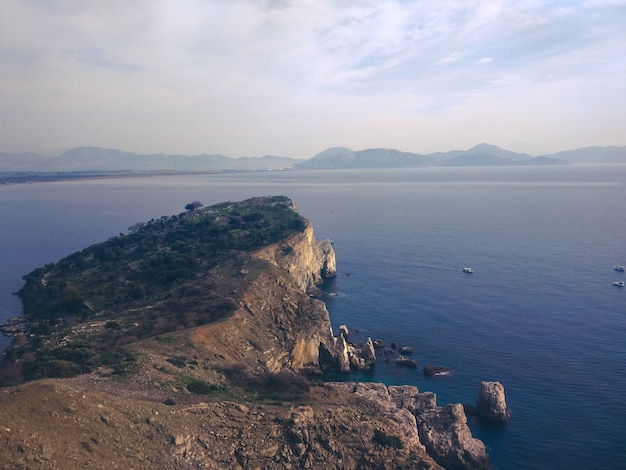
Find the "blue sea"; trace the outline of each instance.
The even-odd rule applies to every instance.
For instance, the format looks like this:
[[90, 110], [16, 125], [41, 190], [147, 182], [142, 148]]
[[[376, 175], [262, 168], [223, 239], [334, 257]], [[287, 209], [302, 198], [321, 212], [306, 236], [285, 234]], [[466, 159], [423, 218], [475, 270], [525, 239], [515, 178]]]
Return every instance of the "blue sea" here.
[[[354, 379], [413, 385], [437, 393], [438, 403], [475, 403], [481, 380], [499, 380], [504, 386], [512, 418], [506, 426], [492, 429], [470, 418], [472, 433], [486, 443], [495, 469], [626, 469], [626, 289], [613, 286], [614, 281], [626, 278], [612, 267], [626, 264], [626, 165], [601, 166], [450, 168], [281, 172], [130, 178], [0, 186], [0, 321], [21, 313], [21, 305], [14, 293], [22, 284], [21, 276], [33, 269], [127, 230], [133, 223], [182, 212], [186, 203], [200, 199], [205, 205], [255, 196], [284, 194], [292, 198], [301, 214], [312, 221], [317, 239], [332, 238], [337, 257], [338, 276], [325, 285], [327, 306], [335, 329], [346, 323], [355, 342], [368, 337], [415, 347], [414, 357], [419, 363], [450, 366], [451, 375], [427, 379], [422, 372], [385, 363], [383, 354], [372, 371], [354, 374]], [[474, 274], [462, 273], [463, 267], [473, 267]], [[0, 348], [6, 347], [8, 339], [0, 338]]]

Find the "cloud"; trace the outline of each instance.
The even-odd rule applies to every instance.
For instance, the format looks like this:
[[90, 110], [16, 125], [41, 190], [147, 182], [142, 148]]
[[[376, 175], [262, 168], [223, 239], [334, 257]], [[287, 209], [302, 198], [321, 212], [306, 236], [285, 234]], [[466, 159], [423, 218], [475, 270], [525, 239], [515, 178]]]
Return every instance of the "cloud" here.
[[[113, 2], [6, 0], [0, 4], [0, 88], [4, 98], [0, 118], [0, 150], [32, 150], [35, 142], [44, 147], [64, 147], [82, 144], [114, 146], [140, 151], [219, 152], [235, 155], [273, 153], [308, 156], [327, 145], [347, 145], [342, 136], [351, 136], [349, 146], [361, 149], [358, 140], [423, 152], [422, 144], [445, 149], [454, 135], [466, 135], [473, 127], [448, 129], [447, 141], [412, 140], [395, 129], [432, 128], [432, 123], [456, 122], [461, 109], [496, 107], [496, 102], [518, 107], [520, 93], [566, 108], [550, 96], [558, 83], [578, 83], [577, 92], [610, 75], [613, 94], [623, 96], [625, 79], [626, 5], [621, 1], [587, 1], [565, 5], [539, 0], [472, 2], [452, 0], [445, 2], [386, 0], [301, 0], [297, 1], [223, 0], [176, 2], [172, 0]], [[584, 101], [591, 114], [608, 103]], [[536, 119], [527, 111], [516, 122]], [[549, 142], [547, 133], [537, 137]], [[589, 123], [580, 118], [579, 128]], [[477, 140], [490, 141], [488, 134]]]

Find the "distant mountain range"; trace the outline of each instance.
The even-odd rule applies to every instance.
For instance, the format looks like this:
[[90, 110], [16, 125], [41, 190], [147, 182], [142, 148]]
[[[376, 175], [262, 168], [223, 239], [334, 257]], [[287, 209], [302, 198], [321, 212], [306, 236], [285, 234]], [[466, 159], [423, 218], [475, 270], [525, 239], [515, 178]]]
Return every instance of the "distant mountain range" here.
[[503, 149], [493, 145], [483, 143], [475, 146], [468, 150], [456, 150], [427, 154], [419, 154], [390, 149], [369, 149], [357, 151], [341, 147], [331, 148], [319, 153], [308, 160], [296, 164], [297, 168], [337, 169], [342, 168], [403, 168], [433, 166], [495, 166], [528, 165], [563, 165], [575, 163], [580, 164], [584, 163], [591, 164], [626, 163], [626, 146], [620, 147], [590, 147], [581, 149], [565, 151], [547, 155], [533, 156], [523, 153], [518, 153]]
[[215, 154], [188, 155], [152, 154], [139, 154], [113, 149], [94, 147], [78, 147], [55, 156], [49, 156], [32, 153], [0, 153], [0, 171], [47, 172], [122, 171], [179, 171], [183, 172], [237, 170], [255, 171], [273, 169], [292, 168], [295, 162], [302, 161], [293, 158], [272, 156], [231, 158], [223, 155]]
[[0, 153], [0, 172], [87, 172], [91, 171], [166, 172], [249, 171], [296, 169], [384, 168], [407, 168], [433, 166], [473, 166], [603, 164], [626, 163], [626, 146], [590, 147], [537, 156], [514, 152], [484, 143], [467, 150], [456, 150], [427, 154], [420, 154], [385, 148], [369, 149], [355, 151], [344, 147], [334, 147], [321, 152], [307, 160], [268, 155], [260, 157], [245, 157], [233, 158], [217, 154], [184, 155], [158, 154], [138, 154], [120, 150], [95, 147], [78, 147], [55, 156], [32, 153]]

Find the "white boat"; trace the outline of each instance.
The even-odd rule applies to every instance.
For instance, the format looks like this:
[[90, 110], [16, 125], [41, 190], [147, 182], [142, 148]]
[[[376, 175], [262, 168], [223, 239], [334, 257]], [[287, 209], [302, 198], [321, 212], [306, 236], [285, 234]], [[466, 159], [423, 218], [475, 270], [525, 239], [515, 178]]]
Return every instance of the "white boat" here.
[[623, 281], [617, 281], [613, 282], [613, 285], [619, 287], [623, 287], [625, 286], [625, 282]]
[[626, 271], [626, 267], [619, 265], [621, 266], [616, 266], [615, 265], [614, 270], [621, 272], [622, 272]]
[[470, 267], [464, 267], [463, 270], [464, 273], [473, 273], [473, 269]]

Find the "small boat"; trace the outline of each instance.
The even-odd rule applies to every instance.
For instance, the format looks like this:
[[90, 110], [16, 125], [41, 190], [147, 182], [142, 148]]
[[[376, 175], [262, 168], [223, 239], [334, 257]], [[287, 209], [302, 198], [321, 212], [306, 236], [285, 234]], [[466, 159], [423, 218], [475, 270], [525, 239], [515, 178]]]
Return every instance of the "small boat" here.
[[622, 272], [626, 271], [626, 267], [621, 265], [619, 266], [615, 266], [614, 269], [616, 271]]
[[464, 267], [463, 270], [464, 273], [473, 273], [473, 269], [470, 267]]
[[623, 281], [617, 281], [613, 282], [613, 285], [619, 287], [623, 287], [625, 286], [625, 282]]

